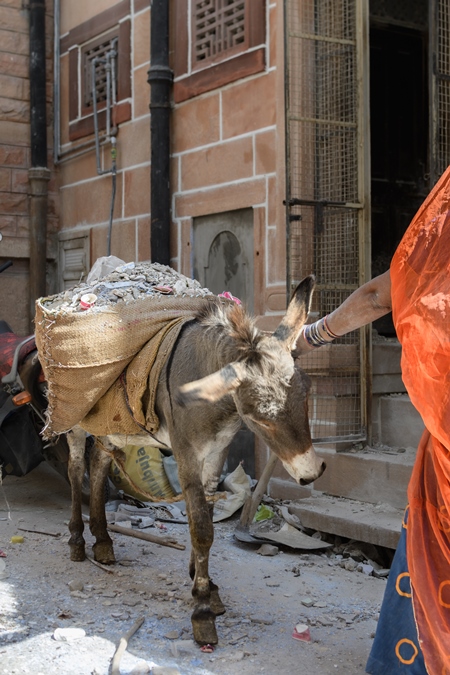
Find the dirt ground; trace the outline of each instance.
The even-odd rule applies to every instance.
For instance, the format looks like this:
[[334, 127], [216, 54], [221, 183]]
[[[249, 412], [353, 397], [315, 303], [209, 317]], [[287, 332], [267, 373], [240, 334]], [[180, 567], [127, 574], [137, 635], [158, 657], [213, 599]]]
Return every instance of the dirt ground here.
[[[187, 548], [182, 551], [112, 533], [117, 561], [110, 574], [89, 561], [74, 564], [69, 557], [67, 524], [70, 510], [69, 487], [49, 466], [42, 464], [25, 478], [6, 478], [0, 488], [0, 548], [6, 556], [0, 559], [0, 618], [0, 673], [44, 675], [107, 675], [118, 643], [140, 616], [145, 621], [130, 640], [120, 663], [120, 674], [160, 673], [190, 675], [248, 675], [256, 673], [278, 673], [282, 675], [363, 675], [374, 632], [386, 580], [342, 568], [342, 561], [334, 551], [306, 553], [283, 548], [273, 557], [258, 555], [256, 545], [239, 543], [233, 535], [237, 517], [216, 524], [210, 574], [219, 585], [227, 613], [217, 619], [219, 644], [213, 653], [203, 653], [192, 640], [190, 617], [192, 609], [188, 571], [189, 546], [187, 525], [167, 523], [168, 533]], [[293, 639], [292, 632], [298, 622], [310, 626], [310, 643]], [[57, 640], [59, 628], [83, 628], [82, 637]], [[11, 536], [23, 535], [24, 543], [11, 543]], [[60, 536], [27, 532], [22, 530], [40, 530]], [[93, 542], [87, 530], [88, 553]]]

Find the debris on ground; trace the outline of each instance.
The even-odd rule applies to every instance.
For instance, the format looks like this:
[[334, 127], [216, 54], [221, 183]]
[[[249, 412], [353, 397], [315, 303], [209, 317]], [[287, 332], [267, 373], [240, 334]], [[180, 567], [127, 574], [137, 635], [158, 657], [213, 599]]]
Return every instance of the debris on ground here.
[[[190, 675], [250, 675], [273, 672], [298, 672], [298, 664], [315, 675], [362, 675], [374, 633], [386, 581], [374, 574], [388, 570], [392, 552], [321, 532], [317, 540], [331, 544], [326, 550], [303, 550], [266, 542], [248, 545], [237, 541], [234, 534], [238, 518], [237, 514], [215, 525], [215, 539], [210, 558], [210, 574], [219, 587], [227, 613], [217, 618], [219, 643], [212, 652], [203, 652], [193, 640], [190, 616], [192, 611], [191, 582], [188, 575], [190, 549], [176, 550], [113, 533], [117, 562], [107, 574], [95, 564], [73, 562], [69, 559], [67, 521], [70, 516], [70, 489], [45, 463], [23, 478], [7, 478], [3, 485], [10, 506], [11, 518], [0, 522], [0, 546], [8, 557], [0, 559], [7, 564], [8, 577], [0, 580], [0, 675], [8, 675], [13, 672], [44, 672], [48, 675], [108, 675], [119, 636], [141, 616], [146, 618], [123, 654], [120, 665], [120, 675], [154, 672]], [[20, 547], [10, 544], [10, 537], [21, 525], [27, 529], [62, 532], [62, 537], [53, 538], [37, 533], [29, 533]], [[187, 523], [165, 521], [169, 536], [187, 545], [189, 538]], [[57, 629], [82, 629], [86, 636], [73, 640], [57, 641], [52, 637]], [[266, 523], [282, 525], [282, 507], [289, 508], [289, 501], [266, 500], [277, 516]], [[300, 624], [308, 627], [311, 642], [293, 639], [293, 629]], [[273, 557], [258, 554], [262, 544], [279, 549]], [[87, 527], [84, 534], [89, 552], [94, 540]], [[372, 565], [372, 575], [358, 572], [358, 565]], [[135, 504], [121, 513], [131, 515], [140, 510]], [[344, 565], [353, 562], [352, 570]]]
[[299, 640], [306, 642], [311, 642], [311, 637], [309, 627], [305, 624], [297, 624], [294, 628], [292, 635], [293, 638]]

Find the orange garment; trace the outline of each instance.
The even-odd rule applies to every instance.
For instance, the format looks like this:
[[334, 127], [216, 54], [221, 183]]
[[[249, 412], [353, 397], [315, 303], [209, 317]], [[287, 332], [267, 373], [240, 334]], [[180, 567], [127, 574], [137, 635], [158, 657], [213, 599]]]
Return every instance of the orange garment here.
[[402, 348], [402, 375], [407, 390], [414, 405], [422, 416], [426, 429], [420, 443], [408, 490], [410, 510], [407, 528], [407, 558], [411, 579], [413, 606], [425, 662], [429, 675], [450, 675], [450, 166], [443, 175], [415, 216], [396, 251], [391, 266], [393, 319]]

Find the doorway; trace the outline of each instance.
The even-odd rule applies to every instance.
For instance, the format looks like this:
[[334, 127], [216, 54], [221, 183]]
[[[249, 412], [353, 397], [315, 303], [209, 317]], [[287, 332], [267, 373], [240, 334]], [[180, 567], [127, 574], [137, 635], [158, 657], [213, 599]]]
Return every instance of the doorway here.
[[[372, 244], [371, 267], [372, 277], [385, 272], [389, 267], [392, 256], [410, 222], [429, 191], [428, 174], [428, 106], [427, 27], [423, 25], [423, 30], [371, 21], [370, 32], [370, 106], [371, 172], [371, 238]], [[373, 323], [378, 333], [387, 337], [395, 337], [391, 314]]]

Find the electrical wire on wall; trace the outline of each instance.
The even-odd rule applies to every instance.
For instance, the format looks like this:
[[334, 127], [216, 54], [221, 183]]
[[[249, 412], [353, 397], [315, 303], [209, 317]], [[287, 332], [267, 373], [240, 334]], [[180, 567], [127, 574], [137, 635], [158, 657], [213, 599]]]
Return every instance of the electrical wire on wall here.
[[[116, 102], [116, 73], [117, 39], [114, 39], [111, 44], [111, 49], [106, 53], [105, 58], [101, 58], [95, 57], [91, 63], [91, 77], [95, 142], [97, 166], [97, 171], [98, 175], [111, 174], [112, 182], [111, 198], [108, 233], [107, 238], [107, 255], [111, 256], [111, 247], [112, 229], [116, 190], [117, 168], [117, 126], [112, 124], [112, 115]], [[97, 67], [99, 64], [103, 65], [106, 73], [106, 142], [109, 141], [111, 150], [111, 166], [107, 169], [102, 168], [101, 163], [97, 98], [98, 94], [97, 89]]]

